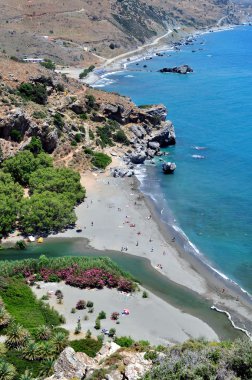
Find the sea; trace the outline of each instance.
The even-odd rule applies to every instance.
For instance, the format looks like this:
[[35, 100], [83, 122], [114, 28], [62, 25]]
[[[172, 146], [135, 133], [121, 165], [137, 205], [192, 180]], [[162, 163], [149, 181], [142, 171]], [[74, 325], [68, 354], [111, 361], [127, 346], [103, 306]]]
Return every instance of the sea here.
[[[137, 169], [137, 175], [141, 182], [141, 190], [150, 196], [154, 202], [161, 218], [186, 238], [185, 250], [191, 250], [209, 265], [224, 276], [237, 283], [243, 289], [252, 295], [252, 26], [241, 26], [230, 30], [208, 33], [199, 35], [193, 45], [184, 46], [178, 51], [165, 51], [162, 56], [155, 56], [151, 59], [129, 63], [126, 70], [104, 76], [96, 85], [108, 91], [113, 91], [128, 96], [138, 105], [163, 103], [169, 110], [168, 119], [172, 120], [176, 129], [177, 142], [176, 146], [165, 149], [170, 155], [164, 159], [177, 163], [175, 175], [163, 175], [161, 163], [157, 158], [154, 164], [147, 164]], [[157, 71], [164, 67], [172, 67], [187, 63], [195, 72], [186, 75], [172, 74], [163, 74]]]

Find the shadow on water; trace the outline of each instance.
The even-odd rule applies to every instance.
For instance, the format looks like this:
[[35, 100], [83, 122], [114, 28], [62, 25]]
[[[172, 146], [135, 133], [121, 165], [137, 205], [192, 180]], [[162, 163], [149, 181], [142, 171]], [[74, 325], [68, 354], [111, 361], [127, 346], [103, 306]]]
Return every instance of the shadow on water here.
[[245, 335], [241, 332], [234, 329], [226, 316], [210, 309], [211, 303], [201, 297], [196, 293], [171, 281], [165, 276], [156, 271], [151, 265], [149, 260], [139, 257], [123, 253], [112, 251], [98, 251], [88, 247], [86, 239], [63, 239], [56, 238], [52, 239], [48, 239], [43, 245], [31, 244], [27, 250], [23, 251], [12, 249], [0, 250], [0, 260], [15, 260], [27, 258], [37, 258], [43, 254], [49, 257], [76, 256], [107, 256], [119, 265], [123, 270], [127, 271], [140, 281], [143, 286], [173, 306], [178, 308], [183, 312], [188, 313], [199, 318], [208, 324], [222, 340], [229, 339], [234, 339]]

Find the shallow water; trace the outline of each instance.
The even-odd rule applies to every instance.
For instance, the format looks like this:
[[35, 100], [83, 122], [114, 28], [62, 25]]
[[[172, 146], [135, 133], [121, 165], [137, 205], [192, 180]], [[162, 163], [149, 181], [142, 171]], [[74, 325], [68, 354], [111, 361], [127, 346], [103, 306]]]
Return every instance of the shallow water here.
[[[168, 52], [162, 57], [155, 57], [151, 60], [129, 65], [130, 74], [125, 72], [106, 77], [114, 82], [104, 88], [109, 91], [115, 91], [131, 97], [138, 104], [147, 104], [164, 103], [170, 111], [168, 117], [174, 122], [177, 136], [177, 146], [167, 149], [170, 153], [169, 160], [176, 161], [177, 169], [173, 176], [163, 176], [161, 169], [161, 163], [157, 162], [156, 167], [147, 167], [146, 175], [142, 179], [142, 188], [155, 200], [159, 209], [163, 209], [162, 217], [165, 221], [173, 215], [176, 223], [207, 258], [210, 264], [228, 276], [252, 294], [252, 172], [251, 168], [252, 154], [251, 144], [252, 138], [252, 28], [243, 26], [229, 31], [208, 34], [200, 36], [194, 46], [185, 47], [179, 52]], [[161, 74], [156, 71], [164, 67], [170, 67], [182, 64], [189, 64], [195, 72], [186, 76], [174, 74]], [[196, 159], [193, 155], [203, 155], [205, 159]], [[204, 150], [198, 150], [194, 147], [204, 147]], [[147, 63], [147, 69], [142, 67]]]
[[183, 311], [195, 316], [206, 322], [216, 333], [222, 339], [234, 339], [245, 335], [239, 331], [234, 329], [226, 316], [210, 309], [212, 304], [202, 298], [195, 293], [187, 289], [172, 282], [166, 277], [159, 273], [151, 266], [150, 261], [136, 256], [124, 254], [120, 252], [106, 252], [96, 251], [86, 248], [85, 240], [79, 239], [61, 239], [57, 238], [48, 240], [42, 245], [34, 244], [30, 244], [28, 250], [23, 251], [12, 249], [0, 251], [0, 260], [15, 260], [27, 258], [39, 258], [40, 255], [44, 254], [49, 257], [74, 256], [100, 256], [105, 255], [109, 257], [119, 265], [124, 270], [132, 274], [145, 287], [167, 302]]

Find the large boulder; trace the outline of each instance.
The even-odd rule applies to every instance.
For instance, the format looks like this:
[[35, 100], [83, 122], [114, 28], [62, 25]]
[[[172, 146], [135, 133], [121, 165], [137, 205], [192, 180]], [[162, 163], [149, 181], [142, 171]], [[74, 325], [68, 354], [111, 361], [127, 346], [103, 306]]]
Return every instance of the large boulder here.
[[101, 112], [108, 118], [112, 120], [114, 120], [120, 123], [120, 124], [124, 124], [128, 122], [128, 120], [129, 114], [133, 111], [130, 109], [125, 109], [125, 108], [122, 104], [116, 103], [117, 104], [107, 103], [102, 103], [100, 107]]
[[159, 70], [159, 72], [164, 73], [174, 73], [183, 74], [192, 73], [193, 71], [193, 70], [190, 66], [186, 65], [181, 65], [183, 66], [179, 66], [171, 68], [164, 68]]
[[56, 361], [54, 365], [54, 374], [53, 379], [83, 379], [87, 377], [89, 373], [90, 373], [95, 369], [97, 365], [96, 366], [95, 360], [89, 357], [84, 353], [77, 353], [70, 347], [64, 348], [64, 350]]
[[140, 125], [134, 125], [130, 127], [130, 129], [134, 134], [137, 137], [141, 139], [146, 135], [146, 130]]
[[160, 145], [160, 147], [165, 147], [176, 144], [176, 139], [174, 127], [171, 121], [167, 121], [162, 123], [161, 128], [152, 133], [152, 134], [149, 140], [149, 145], [150, 143], [151, 142], [158, 142]]
[[75, 113], [79, 115], [80, 114], [86, 113], [87, 111], [87, 109], [86, 104], [79, 100], [76, 101], [69, 106], [70, 109]]
[[145, 161], [147, 157], [145, 151], [135, 151], [131, 154], [130, 158], [131, 162], [135, 164], [143, 164]]
[[31, 125], [31, 121], [23, 110], [19, 108], [15, 108], [17, 109], [12, 110], [10, 114], [3, 118], [0, 118], [0, 138], [7, 140], [10, 138], [11, 131], [14, 130], [19, 131], [22, 137], [30, 127]]
[[157, 118], [161, 121], [165, 121], [165, 120], [167, 116], [167, 109], [164, 105], [160, 104], [161, 105], [156, 105], [151, 107], [147, 109], [146, 108], [146, 113], [151, 116], [155, 118]]

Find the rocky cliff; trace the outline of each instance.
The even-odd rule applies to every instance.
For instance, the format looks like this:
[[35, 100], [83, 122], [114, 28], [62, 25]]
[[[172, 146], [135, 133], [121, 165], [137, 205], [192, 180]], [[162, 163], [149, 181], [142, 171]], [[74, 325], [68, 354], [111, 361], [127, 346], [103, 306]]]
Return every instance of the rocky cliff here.
[[175, 144], [175, 133], [172, 123], [166, 120], [167, 112], [166, 108], [162, 105], [138, 107], [132, 103], [130, 99], [116, 94], [110, 94], [92, 89], [78, 82], [42, 68], [29, 71], [29, 65], [15, 62], [12, 70], [12, 64], [2, 58], [1, 88], [0, 99], [0, 145], [2, 158], [6, 158], [25, 148], [30, 142], [33, 137], [39, 138], [45, 151], [53, 155], [56, 165], [73, 167], [80, 171], [90, 167], [90, 151], [103, 151], [110, 154], [111, 150], [120, 150], [120, 154], [129, 165], [142, 163], [147, 159], [151, 159], [156, 155], [161, 155], [160, 148]]

